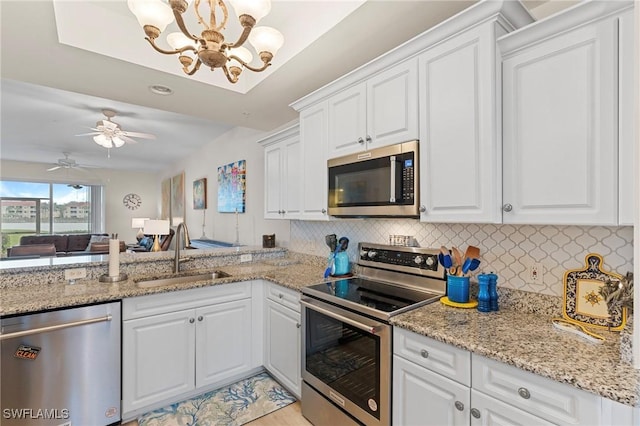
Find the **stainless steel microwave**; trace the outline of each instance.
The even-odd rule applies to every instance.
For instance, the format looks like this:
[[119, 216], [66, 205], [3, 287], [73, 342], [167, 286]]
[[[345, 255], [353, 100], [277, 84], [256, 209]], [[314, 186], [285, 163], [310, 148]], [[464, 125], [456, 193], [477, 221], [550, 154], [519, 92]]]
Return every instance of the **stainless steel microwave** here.
[[419, 168], [418, 141], [414, 140], [328, 160], [328, 214], [340, 217], [404, 217], [415, 218], [419, 217]]

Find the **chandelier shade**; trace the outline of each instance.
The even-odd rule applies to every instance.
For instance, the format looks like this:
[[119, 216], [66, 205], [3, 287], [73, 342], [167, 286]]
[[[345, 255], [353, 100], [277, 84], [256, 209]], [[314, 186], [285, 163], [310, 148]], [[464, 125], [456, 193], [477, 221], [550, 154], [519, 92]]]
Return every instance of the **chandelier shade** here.
[[[227, 42], [222, 31], [226, 29], [228, 18], [228, 7], [224, 0], [195, 0], [192, 9], [198, 22], [204, 27], [199, 38], [187, 29], [183, 16], [189, 8], [191, 1], [181, 0], [168, 0], [168, 4], [160, 0], [128, 0], [128, 7], [135, 16], [146, 34], [146, 39], [157, 52], [169, 55], [177, 55], [183, 70], [187, 75], [193, 75], [203, 64], [213, 70], [220, 68], [231, 83], [236, 83], [240, 74], [245, 68], [255, 72], [261, 72], [271, 65], [271, 61], [284, 42], [284, 38], [278, 30], [270, 27], [255, 27], [256, 23], [271, 11], [271, 0], [225, 0], [233, 7], [243, 31], [234, 42]], [[181, 32], [170, 33], [167, 37], [167, 42], [173, 50], [166, 50], [156, 44], [156, 40], [174, 19]], [[250, 51], [242, 46], [248, 39], [263, 63], [258, 66], [251, 65], [253, 57]], [[202, 3], [209, 6], [208, 14], [204, 14], [199, 10]], [[204, 17], [209, 16], [208, 22]]]

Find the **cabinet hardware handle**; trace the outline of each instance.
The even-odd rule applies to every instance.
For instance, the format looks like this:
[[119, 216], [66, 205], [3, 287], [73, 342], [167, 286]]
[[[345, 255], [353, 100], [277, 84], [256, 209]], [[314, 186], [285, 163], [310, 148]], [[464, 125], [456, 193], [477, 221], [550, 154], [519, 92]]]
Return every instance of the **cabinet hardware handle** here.
[[419, 210], [422, 213], [426, 212], [427, 208], [426, 210], [426, 206], [422, 205], [420, 205]]
[[321, 211], [321, 213], [326, 214], [327, 210], [326, 212], [326, 209], [323, 208]]
[[423, 349], [420, 353], [423, 358], [428, 358], [429, 356], [429, 352], [427, 350]]
[[198, 321], [203, 321], [203, 316], [198, 316]]
[[190, 321], [188, 322], [193, 324], [195, 321], [195, 319], [194, 318], [190, 318], [189, 320]]
[[518, 389], [518, 393], [521, 397], [525, 399], [529, 399], [530, 397], [531, 396], [529, 391], [525, 388], [522, 387]]
[[296, 328], [300, 328], [301, 326], [301, 324], [300, 323], [296, 323]]
[[475, 408], [473, 408], [469, 411], [471, 411], [471, 414], [474, 418], [479, 419], [481, 416], [481, 414], [479, 410]]
[[282, 293], [279, 293], [278, 297], [281, 299], [284, 297]]
[[371, 143], [372, 142], [372, 138], [368, 135], [367, 134], [366, 139], [367, 143]]
[[514, 207], [510, 204], [508, 203], [503, 205], [503, 211], [506, 212], [511, 212], [513, 208]]
[[459, 411], [463, 411], [464, 409], [464, 404], [460, 401], [455, 401], [455, 408]]
[[362, 137], [360, 137], [357, 142], [360, 144], [364, 144], [364, 141]]

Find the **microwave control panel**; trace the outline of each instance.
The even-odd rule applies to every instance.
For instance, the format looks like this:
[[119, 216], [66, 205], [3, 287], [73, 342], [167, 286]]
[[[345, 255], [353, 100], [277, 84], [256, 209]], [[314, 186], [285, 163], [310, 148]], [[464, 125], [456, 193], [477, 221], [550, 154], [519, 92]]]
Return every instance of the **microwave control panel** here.
[[413, 203], [414, 197], [414, 182], [415, 178], [413, 162], [413, 158], [411, 157], [403, 160], [402, 175], [402, 198], [403, 202], [408, 203]]

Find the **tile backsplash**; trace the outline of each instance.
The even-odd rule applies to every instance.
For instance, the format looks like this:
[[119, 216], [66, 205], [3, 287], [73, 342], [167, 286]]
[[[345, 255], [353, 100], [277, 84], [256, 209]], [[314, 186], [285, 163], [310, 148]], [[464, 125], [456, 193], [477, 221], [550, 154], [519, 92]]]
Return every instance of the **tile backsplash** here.
[[[499, 277], [499, 286], [538, 293], [559, 296], [563, 294], [563, 277], [566, 270], [582, 268], [587, 253], [598, 253], [604, 257], [604, 269], [623, 275], [633, 269], [633, 227], [526, 225], [462, 224], [427, 224], [411, 219], [344, 219], [326, 222], [291, 221], [291, 231], [290, 250], [320, 256], [329, 256], [329, 249], [325, 244], [325, 235], [335, 233], [338, 237], [345, 236], [351, 240], [348, 252], [351, 261], [357, 260], [357, 242], [368, 242], [388, 244], [390, 234], [413, 235], [420, 247], [456, 246], [463, 251], [469, 244], [480, 247], [482, 264], [476, 272], [494, 271]], [[529, 267], [534, 262], [542, 266], [542, 281], [533, 283], [529, 276]]]

